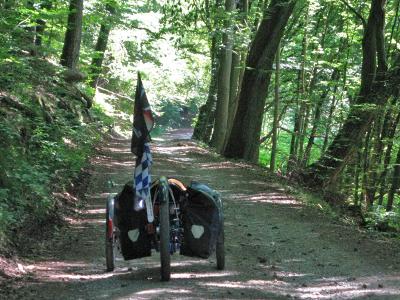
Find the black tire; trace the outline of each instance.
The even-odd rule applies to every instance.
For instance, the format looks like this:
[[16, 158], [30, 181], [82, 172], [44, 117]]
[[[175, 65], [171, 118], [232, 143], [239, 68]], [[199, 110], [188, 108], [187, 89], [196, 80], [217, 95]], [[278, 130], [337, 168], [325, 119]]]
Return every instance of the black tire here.
[[113, 198], [109, 198], [106, 205], [106, 225], [105, 223], [106, 229], [105, 249], [106, 261], [106, 269], [108, 272], [112, 272], [114, 270], [115, 266], [115, 247], [114, 226], [114, 218], [113, 214], [114, 210], [114, 200]]
[[218, 238], [216, 247], [216, 251], [217, 269], [219, 270], [223, 270], [225, 267], [225, 258], [224, 239], [224, 225], [222, 221], [221, 229]]
[[167, 183], [161, 180], [160, 179], [161, 186], [162, 184], [161, 191], [161, 195], [162, 199], [160, 199], [160, 217], [159, 215], [160, 223], [160, 248], [161, 270], [161, 281], [169, 281], [170, 279], [170, 232], [169, 209], [169, 199]]

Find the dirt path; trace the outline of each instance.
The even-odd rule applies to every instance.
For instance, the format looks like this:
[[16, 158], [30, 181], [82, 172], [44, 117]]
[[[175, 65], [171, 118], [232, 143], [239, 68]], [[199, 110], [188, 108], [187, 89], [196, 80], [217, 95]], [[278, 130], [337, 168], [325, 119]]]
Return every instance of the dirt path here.
[[233, 299], [400, 299], [400, 265], [399, 242], [350, 228], [297, 201], [276, 184], [271, 183], [260, 168], [226, 161], [198, 147], [190, 139], [190, 131], [172, 131], [156, 141], [153, 147], [155, 165], [153, 174], [177, 177], [187, 184], [192, 180], [205, 182], [221, 193], [224, 202], [225, 212], [227, 267], [225, 271], [216, 271], [214, 259], [200, 260], [174, 255], [172, 259], [172, 280], [166, 283], [159, 281], [159, 255], [155, 254], [149, 258], [125, 262], [119, 258], [116, 271], [112, 273], [105, 273], [104, 244], [104, 215], [105, 200], [109, 192], [106, 182], [110, 179], [116, 183], [111, 192], [118, 192], [126, 181], [131, 180], [134, 163], [129, 150], [129, 140], [115, 137], [106, 142], [99, 155], [93, 159], [90, 184], [87, 194], [89, 205], [81, 220], [72, 221], [72, 227], [54, 247], [54, 251], [23, 267], [30, 275], [26, 277], [17, 291], [8, 293], [7, 298], [28, 299], [216, 299], [224, 298]]

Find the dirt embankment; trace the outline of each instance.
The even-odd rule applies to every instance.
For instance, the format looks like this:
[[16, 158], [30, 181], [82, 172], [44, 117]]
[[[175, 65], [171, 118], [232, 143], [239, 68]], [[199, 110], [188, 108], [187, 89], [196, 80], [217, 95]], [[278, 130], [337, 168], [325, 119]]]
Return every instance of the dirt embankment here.
[[189, 139], [190, 132], [183, 130], [167, 133], [153, 144], [155, 176], [163, 175], [176, 177], [186, 183], [194, 180], [206, 183], [221, 193], [225, 206], [226, 252], [227, 256], [226, 271], [216, 271], [215, 259], [203, 260], [173, 255], [172, 260], [172, 277], [170, 282], [159, 282], [159, 256], [156, 252], [152, 257], [128, 262], [118, 259], [116, 272], [105, 273], [104, 242], [104, 225], [105, 199], [110, 192], [118, 192], [126, 181], [131, 180], [135, 161], [129, 151], [129, 140], [115, 136], [106, 142], [97, 156], [92, 159], [91, 178], [87, 194], [89, 205], [79, 220], [70, 220], [71, 226], [53, 246], [52, 252], [25, 263], [22, 267], [28, 274], [11, 289], [2, 290], [1, 294], [8, 298], [27, 299], [222, 299], [400, 299], [400, 268], [399, 241], [373, 234], [345, 225], [298, 201], [277, 184], [268, 179], [258, 167], [226, 161], [199, 147]]

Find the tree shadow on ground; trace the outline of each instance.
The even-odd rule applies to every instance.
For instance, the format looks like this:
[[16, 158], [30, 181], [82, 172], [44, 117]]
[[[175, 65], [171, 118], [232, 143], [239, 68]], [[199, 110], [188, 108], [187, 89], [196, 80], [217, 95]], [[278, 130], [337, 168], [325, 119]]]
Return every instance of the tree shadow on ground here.
[[[73, 222], [51, 259], [43, 260], [25, 268], [37, 274], [20, 293], [24, 298], [47, 299], [218, 299], [224, 298], [238, 299], [400, 299], [400, 261], [398, 256], [393, 257], [398, 245], [388, 241], [372, 238], [364, 232], [336, 221], [320, 212], [305, 205], [286, 193], [284, 189], [268, 179], [260, 168], [240, 162], [227, 161], [199, 147], [191, 141], [177, 139], [180, 135], [189, 136], [186, 131], [165, 135], [163, 140], [154, 146], [154, 176], [165, 175], [178, 178], [188, 184], [193, 180], [204, 182], [220, 192], [224, 201], [227, 269], [223, 271], [215, 270], [215, 257], [205, 260], [196, 259], [173, 255], [171, 281], [161, 283], [158, 252], [151, 257], [127, 262], [117, 259], [117, 269], [111, 273], [105, 272], [104, 244], [105, 218], [105, 202], [108, 194], [119, 192], [124, 183], [132, 179], [134, 159], [129, 150], [129, 140], [119, 138], [108, 141], [92, 162], [92, 178], [87, 194], [88, 207], [79, 220]], [[112, 187], [106, 187], [110, 180], [114, 183]]]

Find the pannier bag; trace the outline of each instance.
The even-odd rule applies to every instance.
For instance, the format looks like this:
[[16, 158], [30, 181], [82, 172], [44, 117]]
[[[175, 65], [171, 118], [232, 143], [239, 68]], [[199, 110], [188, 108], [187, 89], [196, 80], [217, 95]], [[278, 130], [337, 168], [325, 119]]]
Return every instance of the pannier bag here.
[[207, 186], [207, 185], [196, 182], [192, 182], [190, 186], [187, 188], [188, 198], [182, 208], [183, 216], [183, 220], [184, 236], [180, 254], [194, 257], [207, 258], [215, 252], [218, 236], [222, 227], [223, 218], [222, 209], [222, 203], [219, 194]]
[[122, 254], [125, 260], [129, 260], [149, 256], [151, 256], [151, 238], [148, 234], [145, 227], [147, 223], [146, 209], [135, 212], [133, 202], [135, 192], [131, 183], [127, 183], [119, 194], [115, 198], [115, 208], [116, 224], [120, 232], [119, 238], [121, 247]]

